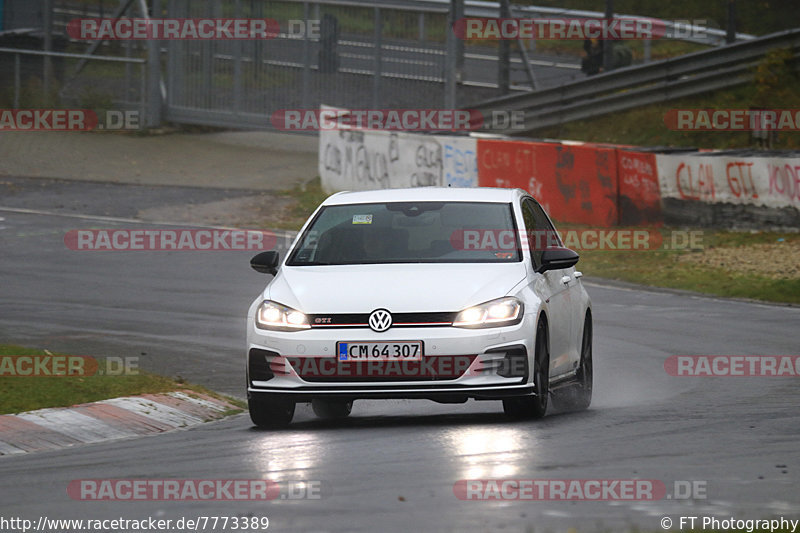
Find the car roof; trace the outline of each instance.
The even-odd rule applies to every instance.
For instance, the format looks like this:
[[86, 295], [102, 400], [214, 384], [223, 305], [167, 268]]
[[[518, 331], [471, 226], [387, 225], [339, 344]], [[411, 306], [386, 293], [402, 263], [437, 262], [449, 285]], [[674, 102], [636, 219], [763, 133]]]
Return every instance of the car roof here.
[[473, 188], [429, 187], [418, 187], [402, 189], [385, 189], [365, 191], [347, 191], [334, 194], [324, 201], [322, 205], [340, 205], [358, 203], [411, 202], [433, 201], [511, 203], [528, 193], [520, 189], [479, 187]]

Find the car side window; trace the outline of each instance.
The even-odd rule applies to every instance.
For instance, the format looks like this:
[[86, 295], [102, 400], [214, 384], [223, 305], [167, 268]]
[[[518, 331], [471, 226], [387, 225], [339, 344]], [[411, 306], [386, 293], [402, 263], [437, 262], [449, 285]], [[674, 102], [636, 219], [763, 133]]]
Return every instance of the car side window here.
[[553, 233], [549, 236], [548, 244], [550, 246], [562, 246], [560, 238], [546, 213], [539, 203], [532, 199], [528, 199], [527, 202], [531, 204], [537, 227], [541, 231], [548, 231]]
[[562, 246], [561, 241], [552, 224], [541, 206], [534, 199], [528, 198], [523, 200], [522, 209], [523, 218], [525, 223], [527, 240], [535, 268], [541, 265], [541, 254], [545, 248], [555, 246]]
[[530, 202], [525, 199], [522, 204], [522, 213], [525, 226], [525, 236], [527, 240], [528, 249], [531, 251], [531, 256], [533, 260], [534, 268], [538, 268], [541, 263], [541, 252], [536, 245], [536, 218]]

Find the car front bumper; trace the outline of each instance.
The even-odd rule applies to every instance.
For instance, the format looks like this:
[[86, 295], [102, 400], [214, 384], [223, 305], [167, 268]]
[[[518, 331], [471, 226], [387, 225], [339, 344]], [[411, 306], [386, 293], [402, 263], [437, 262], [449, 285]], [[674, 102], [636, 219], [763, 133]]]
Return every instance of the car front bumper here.
[[[256, 328], [251, 318], [248, 327], [248, 397], [284, 396], [303, 403], [317, 398], [356, 399], [429, 399], [434, 401], [460, 403], [468, 399], [491, 400], [536, 394], [536, 390], [531, 380], [532, 359], [535, 329], [532, 325], [535, 318], [526, 314], [520, 324], [500, 328], [470, 329], [451, 327], [416, 327], [394, 328], [381, 334], [365, 328], [317, 328], [296, 332], [267, 331]], [[420, 367], [444, 369], [443, 373], [422, 372], [418, 367], [395, 364], [393, 372], [383, 372], [394, 364], [386, 361], [383, 368], [378, 362], [362, 363], [361, 369], [346, 368], [336, 361], [336, 342], [385, 342], [423, 341], [424, 354]]]

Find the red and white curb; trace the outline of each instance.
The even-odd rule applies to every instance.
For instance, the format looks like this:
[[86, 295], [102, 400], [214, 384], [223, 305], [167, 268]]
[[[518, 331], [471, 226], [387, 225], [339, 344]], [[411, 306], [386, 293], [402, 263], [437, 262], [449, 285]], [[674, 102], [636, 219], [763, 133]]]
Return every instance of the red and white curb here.
[[58, 449], [78, 444], [91, 443], [140, 436], [186, 428], [222, 418], [225, 412], [239, 408], [233, 404], [199, 393], [172, 392], [119, 398], [78, 405], [67, 408], [49, 408], [12, 415], [0, 415], [0, 455], [12, 455], [37, 451]]

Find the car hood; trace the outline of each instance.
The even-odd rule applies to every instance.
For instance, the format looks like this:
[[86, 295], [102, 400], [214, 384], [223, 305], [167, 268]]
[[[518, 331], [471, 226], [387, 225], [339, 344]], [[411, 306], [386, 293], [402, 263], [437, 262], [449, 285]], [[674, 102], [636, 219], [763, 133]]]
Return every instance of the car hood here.
[[514, 263], [470, 264], [407, 264], [283, 267], [264, 292], [264, 297], [310, 314], [335, 313], [366, 313], [381, 307], [393, 312], [430, 312], [457, 311], [470, 306], [504, 296], [526, 276], [523, 262]]

